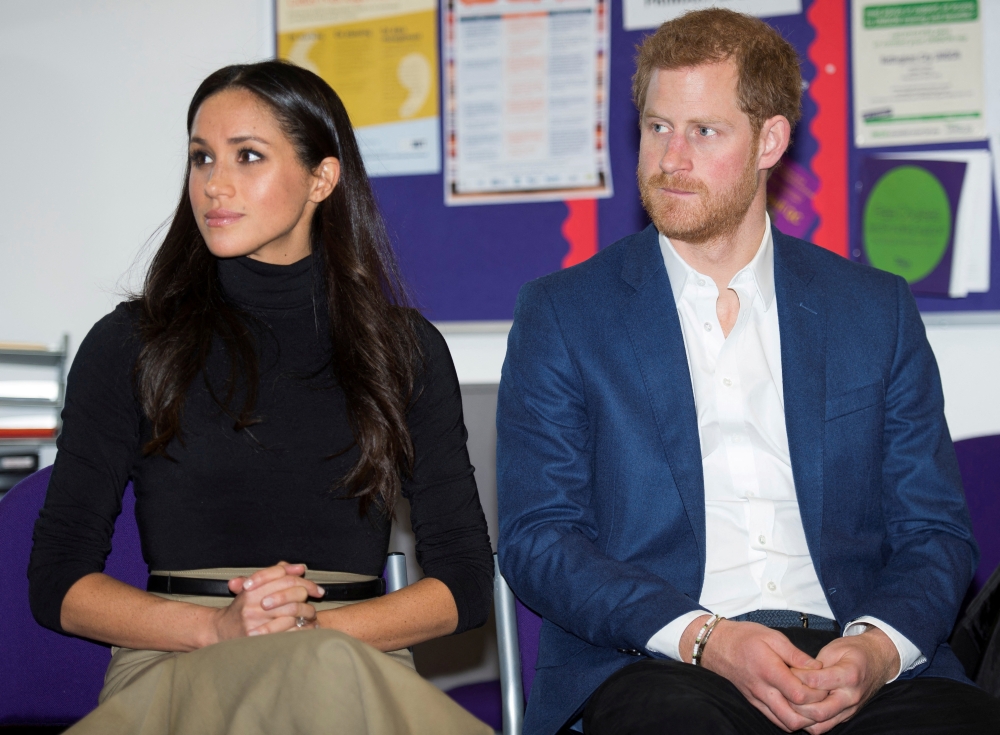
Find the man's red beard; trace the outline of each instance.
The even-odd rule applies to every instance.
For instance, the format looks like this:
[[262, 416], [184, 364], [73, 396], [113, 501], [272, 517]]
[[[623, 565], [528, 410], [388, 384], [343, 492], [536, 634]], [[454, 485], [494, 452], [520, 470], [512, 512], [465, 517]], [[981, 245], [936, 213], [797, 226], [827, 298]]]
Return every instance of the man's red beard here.
[[[693, 244], [700, 244], [735, 232], [742, 222], [758, 190], [758, 170], [756, 166], [756, 155], [750, 155], [746, 167], [738, 180], [728, 189], [712, 193], [702, 181], [677, 174], [672, 175], [661, 172], [643, 180], [641, 172], [637, 172], [640, 193], [643, 206], [660, 233], [669, 238]], [[670, 189], [697, 194], [690, 202], [681, 201], [679, 197], [663, 193], [660, 189]]]

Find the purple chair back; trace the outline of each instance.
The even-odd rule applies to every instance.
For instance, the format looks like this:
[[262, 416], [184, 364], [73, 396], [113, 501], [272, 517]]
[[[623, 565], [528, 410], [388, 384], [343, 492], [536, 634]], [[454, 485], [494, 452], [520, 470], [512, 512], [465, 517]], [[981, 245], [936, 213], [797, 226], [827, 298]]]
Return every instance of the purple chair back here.
[[[35, 521], [43, 504], [51, 469], [46, 467], [21, 481], [0, 500], [0, 598], [4, 605], [0, 625], [0, 725], [61, 725], [73, 723], [95, 708], [111, 653], [107, 647], [82, 639], [61, 635], [39, 626], [32, 617], [28, 601], [27, 570]], [[135, 498], [130, 482], [125, 490], [121, 514], [116, 522], [112, 551], [106, 565], [106, 574], [143, 589], [148, 571], [142, 557], [134, 510]]]
[[515, 606], [517, 622], [518, 644], [520, 657], [523, 694], [525, 703], [527, 703], [535, 676], [542, 617], [523, 605], [520, 600], [515, 598]]
[[971, 517], [974, 535], [979, 545], [981, 554], [980, 563], [973, 582], [974, 592], [980, 589], [1000, 563], [1000, 535], [996, 532], [1000, 524], [1000, 434], [955, 442], [955, 448]]

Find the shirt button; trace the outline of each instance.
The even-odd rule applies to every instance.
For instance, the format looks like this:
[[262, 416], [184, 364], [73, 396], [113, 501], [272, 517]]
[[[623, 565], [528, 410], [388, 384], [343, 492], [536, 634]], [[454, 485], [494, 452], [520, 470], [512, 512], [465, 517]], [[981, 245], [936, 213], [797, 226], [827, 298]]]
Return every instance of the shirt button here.
[[732, 440], [733, 443], [740, 443], [740, 436], [738, 435], [733, 435]]
[[759, 535], [758, 540], [761, 545], [765, 545], [766, 543], [766, 537], [763, 535]]
[[768, 590], [774, 592], [776, 589], [776, 584], [772, 581], [771, 581], [767, 583], [767, 586]]
[[709, 333], [712, 329], [712, 325], [709, 323], [704, 323], [704, 330]]
[[726, 387], [730, 387], [732, 384], [732, 380], [729, 378], [724, 378], [722, 382]]
[[756, 497], [756, 493], [752, 490], [747, 492], [748, 497], [752, 498]]
[[705, 284], [706, 283], [704, 279], [698, 279], [697, 284], [700, 286], [704, 286]]

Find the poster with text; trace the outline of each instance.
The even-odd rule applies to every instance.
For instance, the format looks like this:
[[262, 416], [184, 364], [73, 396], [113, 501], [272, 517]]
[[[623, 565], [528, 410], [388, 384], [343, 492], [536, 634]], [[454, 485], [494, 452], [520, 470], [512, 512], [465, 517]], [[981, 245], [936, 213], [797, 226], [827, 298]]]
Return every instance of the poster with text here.
[[855, 142], [857, 147], [891, 146], [979, 140], [986, 138], [985, 105], [983, 78], [983, 35], [979, 0], [943, 0], [901, 3], [890, 0], [855, 0], [852, 7], [852, 32]]
[[951, 289], [955, 227], [967, 164], [962, 161], [927, 160], [899, 160], [871, 157], [865, 159], [862, 169], [859, 194], [863, 203], [861, 224], [862, 262], [903, 277], [910, 285], [912, 291], [917, 295], [949, 297]]
[[602, 198], [613, 194], [607, 144], [608, 9], [605, 0], [445, 0], [443, 38], [445, 101], [445, 203], [449, 205], [484, 204]]
[[637, 30], [652, 29], [689, 11], [715, 7], [721, 7], [760, 17], [772, 17], [802, 13], [802, 0], [624, 0], [624, 29], [629, 30]]
[[322, 76], [343, 100], [355, 129], [369, 177], [438, 173], [441, 169], [437, 43], [436, 0], [277, 0], [277, 55]]

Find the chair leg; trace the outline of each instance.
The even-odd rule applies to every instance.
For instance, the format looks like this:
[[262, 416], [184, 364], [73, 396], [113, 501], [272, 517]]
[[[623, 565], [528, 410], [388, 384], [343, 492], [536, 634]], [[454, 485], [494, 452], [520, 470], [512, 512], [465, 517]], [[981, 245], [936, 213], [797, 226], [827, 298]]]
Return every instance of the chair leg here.
[[521, 735], [524, 715], [524, 708], [517, 624], [514, 595], [499, 570], [496, 553], [494, 555], [495, 574], [494, 587], [494, 599], [498, 644], [502, 705], [503, 735]]

